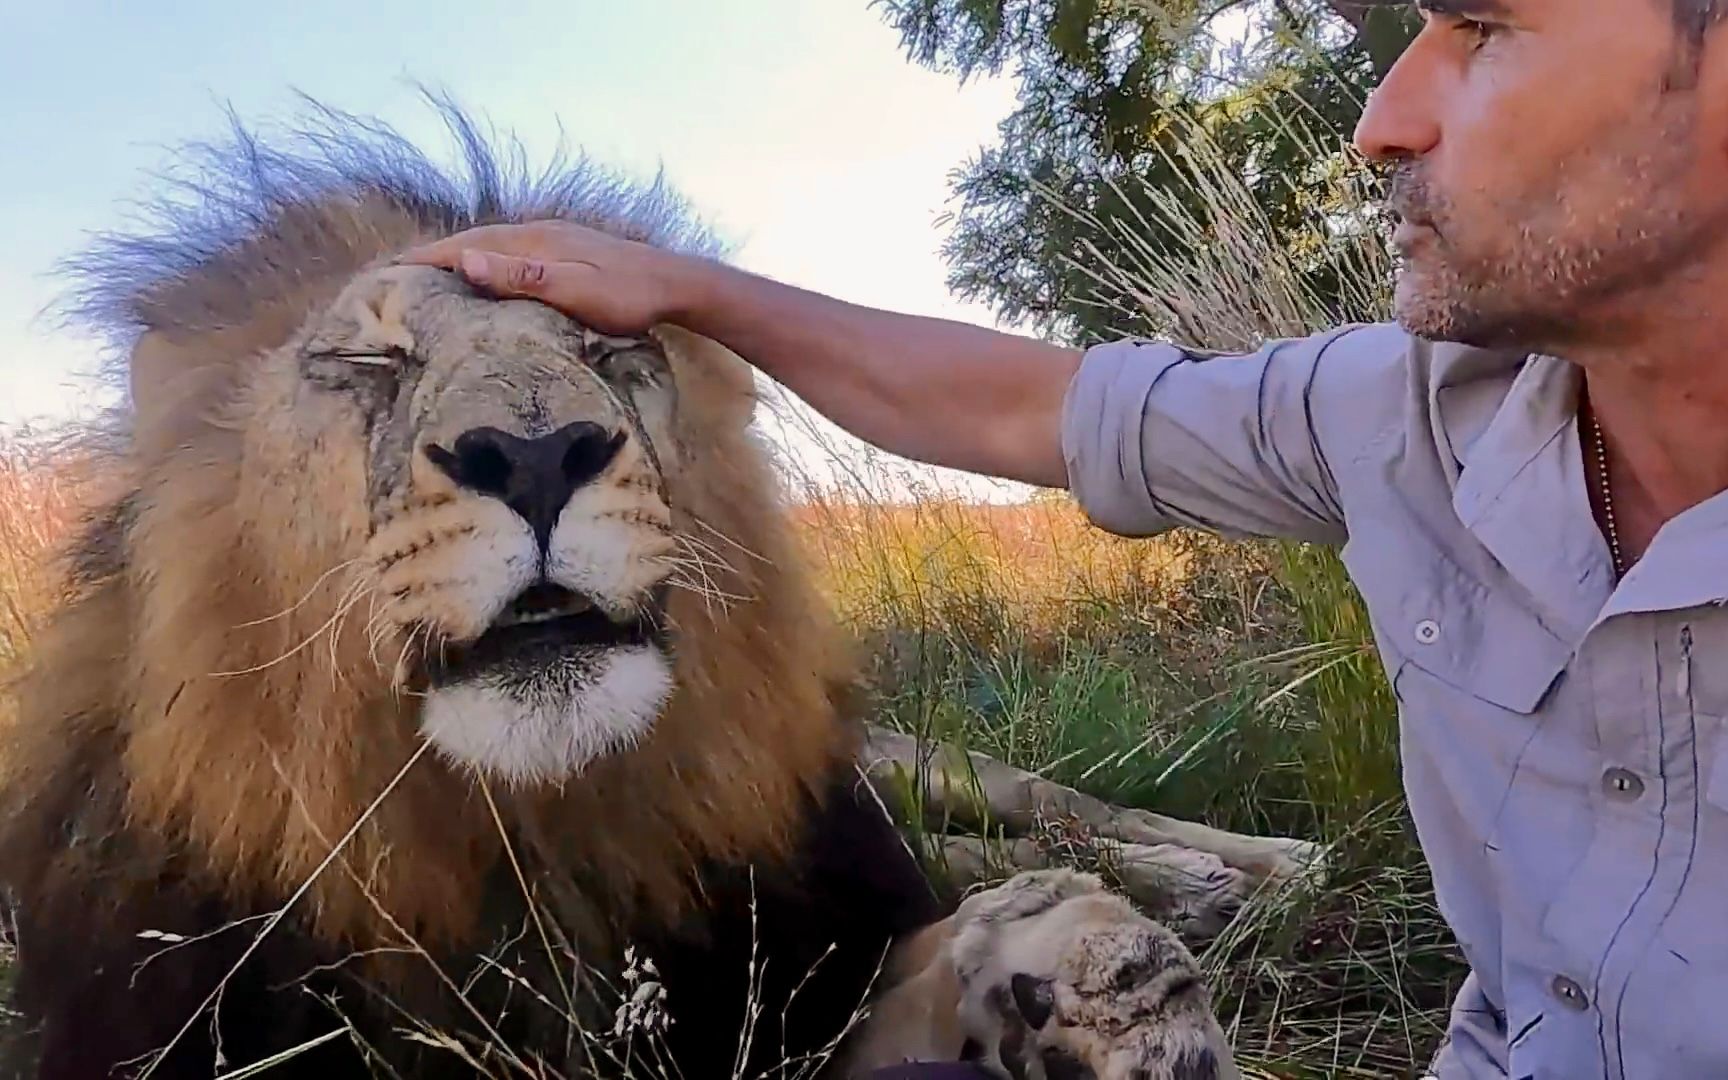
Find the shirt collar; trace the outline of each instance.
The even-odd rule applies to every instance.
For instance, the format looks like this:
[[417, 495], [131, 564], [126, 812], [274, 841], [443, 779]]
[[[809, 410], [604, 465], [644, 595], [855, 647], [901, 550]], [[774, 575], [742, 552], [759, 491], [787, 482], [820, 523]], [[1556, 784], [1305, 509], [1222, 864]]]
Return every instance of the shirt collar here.
[[1728, 492], [1722, 492], [1676, 516], [1662, 526], [1641, 559], [1629, 570], [1592, 624], [1626, 613], [1674, 611], [1692, 607], [1728, 604]]
[[1489, 411], [1481, 401], [1482, 368], [1455, 367], [1436, 380], [1432, 406], [1458, 457], [1460, 469], [1453, 495], [1454, 510], [1462, 521], [1523, 590], [1548, 628], [1565, 641], [1578, 642], [1614, 591], [1609, 552], [1591, 513], [1576, 416], [1582, 375], [1574, 365], [1558, 358], [1536, 355], [1514, 359], [1509, 386], [1502, 365], [1497, 404]]
[[1610, 551], [1591, 510], [1577, 411], [1582, 382], [1581, 370], [1563, 359], [1539, 355], [1515, 358], [1470, 349], [1451, 365], [1437, 365], [1429, 405], [1458, 466], [1452, 503], [1459, 518], [1526, 593], [1541, 617], [1557, 635], [1576, 644], [1599, 623], [1618, 614], [1672, 610], [1728, 602], [1728, 492], [1721, 493], [1665, 523], [1646, 553], [1616, 586]]

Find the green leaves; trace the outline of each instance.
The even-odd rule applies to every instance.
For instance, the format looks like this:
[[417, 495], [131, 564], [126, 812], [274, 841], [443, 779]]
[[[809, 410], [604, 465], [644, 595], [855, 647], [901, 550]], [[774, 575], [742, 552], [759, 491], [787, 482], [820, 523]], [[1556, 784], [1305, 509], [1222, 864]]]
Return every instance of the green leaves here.
[[1362, 7], [1349, 0], [874, 0], [914, 62], [967, 77], [979, 72], [1010, 75], [1020, 81], [1019, 107], [1001, 126], [1000, 141], [957, 169], [953, 185], [952, 233], [944, 248], [951, 289], [964, 299], [989, 303], [1005, 321], [1076, 343], [1105, 336], [1168, 331], [1099, 298], [1087, 266], [1095, 252], [1116, 263], [1130, 255], [1116, 226], [1128, 222], [1151, 245], [1177, 243], [1175, 235], [1139, 228], [1148, 215], [1125, 192], [1157, 191], [1182, 201], [1194, 220], [1211, 219], [1207, 190], [1189, 183], [1181, 163], [1191, 154], [1196, 130], [1237, 170], [1281, 243], [1304, 258], [1304, 291], [1318, 291], [1323, 309], [1348, 285], [1325, 255], [1330, 239], [1315, 232], [1315, 213], [1335, 184], [1327, 158], [1341, 160], [1369, 89], [1417, 27], [1412, 12], [1401, 7]]

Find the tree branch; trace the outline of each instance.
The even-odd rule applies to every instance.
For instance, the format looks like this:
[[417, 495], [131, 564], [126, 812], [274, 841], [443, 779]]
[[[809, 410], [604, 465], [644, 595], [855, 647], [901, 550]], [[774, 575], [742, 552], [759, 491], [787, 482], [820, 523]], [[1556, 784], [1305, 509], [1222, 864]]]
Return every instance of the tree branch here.
[[[1069, 829], [1080, 853], [1093, 853], [1129, 896], [1155, 915], [1202, 939], [1216, 934], [1254, 892], [1266, 884], [1281, 885], [1301, 877], [1306, 884], [1325, 873], [1321, 846], [1301, 839], [1243, 835], [1142, 810], [1119, 807], [978, 753], [921, 741], [914, 736], [871, 726], [859, 762], [881, 799], [904, 817], [915, 817], [941, 840], [951, 885], [961, 889], [989, 878], [993, 867], [1011, 871], [1041, 868], [1059, 859], [1047, 837]], [[1006, 843], [987, 842], [980, 836], [1006, 832]], [[952, 826], [973, 833], [968, 836], [944, 836]]]

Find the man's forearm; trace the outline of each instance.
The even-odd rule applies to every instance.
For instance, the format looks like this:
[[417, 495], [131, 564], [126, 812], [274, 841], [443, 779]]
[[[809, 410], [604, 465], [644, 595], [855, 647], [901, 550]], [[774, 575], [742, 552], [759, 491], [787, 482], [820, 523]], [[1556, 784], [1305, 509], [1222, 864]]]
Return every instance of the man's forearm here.
[[1079, 351], [960, 322], [887, 312], [844, 302], [714, 263], [688, 263], [676, 288], [682, 300], [671, 321], [722, 343], [774, 378], [844, 430], [879, 448], [910, 459], [1047, 487], [1067, 486], [1060, 434], [1062, 400], [1080, 359]]

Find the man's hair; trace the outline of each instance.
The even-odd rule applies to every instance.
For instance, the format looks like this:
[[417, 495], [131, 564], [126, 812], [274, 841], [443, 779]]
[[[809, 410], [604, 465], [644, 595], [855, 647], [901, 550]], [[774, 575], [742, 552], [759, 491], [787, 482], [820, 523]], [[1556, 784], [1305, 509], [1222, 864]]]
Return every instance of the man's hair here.
[[[1728, 0], [1666, 0], [1679, 40], [1680, 50], [1667, 80], [1667, 90], [1690, 89], [1695, 83], [1701, 63], [1704, 43], [1710, 31], [1728, 15]], [[1489, 5], [1494, 0], [1342, 0], [1341, 6], [1358, 8], [1366, 12], [1376, 8], [1411, 8], [1442, 11], [1462, 10]]]
[[[1728, 13], [1728, 0], [1667, 0], [1677, 30], [1694, 46], [1700, 45], [1710, 29]], [[1368, 9], [1379, 7], [1430, 9], [1443, 11], [1478, 6], [1467, 0], [1345, 0], [1341, 6]]]
[[1728, 12], [1728, 4], [1721, 0], [1670, 0], [1673, 18], [1678, 29], [1693, 45], [1700, 45], [1711, 27]]

